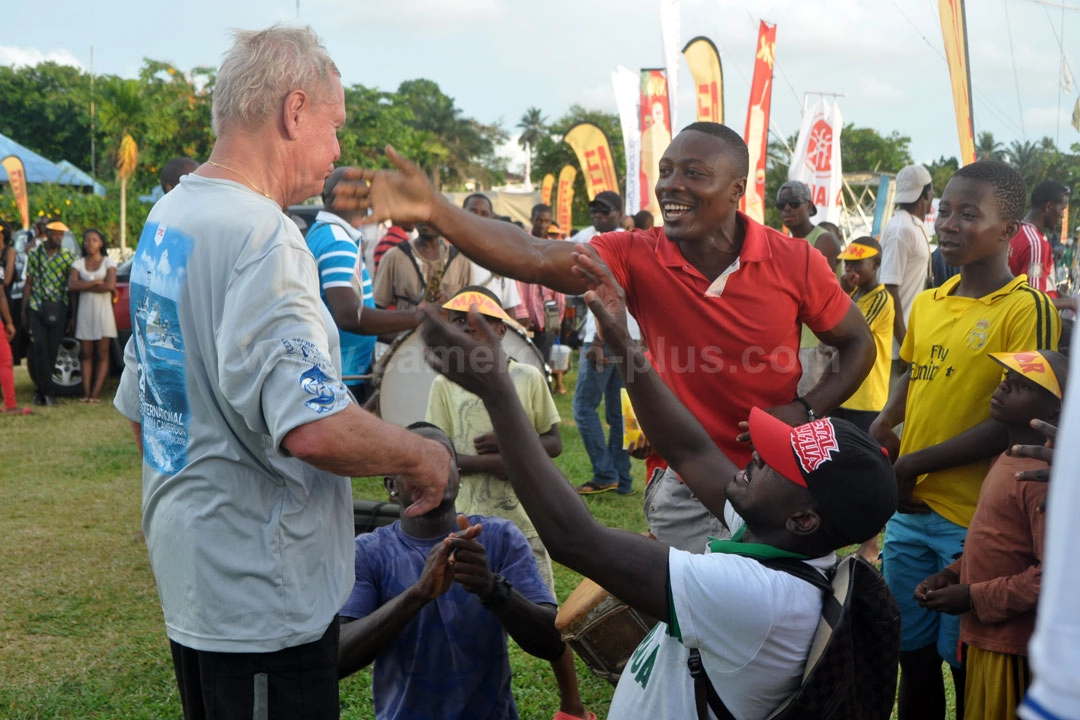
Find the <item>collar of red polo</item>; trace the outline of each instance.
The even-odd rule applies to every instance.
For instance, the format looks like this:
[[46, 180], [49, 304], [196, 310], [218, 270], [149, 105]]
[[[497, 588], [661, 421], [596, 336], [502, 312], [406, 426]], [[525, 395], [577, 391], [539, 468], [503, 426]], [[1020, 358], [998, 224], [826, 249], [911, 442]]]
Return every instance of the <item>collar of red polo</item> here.
[[[741, 211], [737, 211], [737, 222], [743, 227], [744, 233], [743, 243], [739, 255], [739, 263], [769, 260], [772, 256], [766, 237], [765, 227], [750, 218]], [[689, 264], [676, 243], [667, 239], [661, 228], [657, 245], [656, 253], [661, 264], [671, 267], [683, 267]]]

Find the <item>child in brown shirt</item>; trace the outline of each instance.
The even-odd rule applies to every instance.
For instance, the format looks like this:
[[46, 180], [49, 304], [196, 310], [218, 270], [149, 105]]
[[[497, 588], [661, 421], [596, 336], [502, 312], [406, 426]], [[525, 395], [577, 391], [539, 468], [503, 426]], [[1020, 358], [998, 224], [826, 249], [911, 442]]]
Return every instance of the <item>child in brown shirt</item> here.
[[[1033, 631], [1040, 583], [1047, 483], [1017, 479], [1020, 472], [1047, 466], [1043, 461], [1011, 456], [1007, 451], [995, 460], [981, 487], [978, 503], [967, 535], [963, 555], [942, 571], [925, 579], [915, 590], [915, 597], [923, 607], [951, 614], [962, 614], [960, 640], [968, 646], [964, 699], [966, 717], [1013, 719], [1031, 679], [1026, 650]], [[1041, 444], [1042, 436], [1029, 425], [1034, 418], [1057, 424], [1069, 364], [1061, 354], [1046, 350], [1017, 353], [994, 353], [989, 356], [1006, 368], [1005, 376], [991, 398], [991, 417], [1009, 428], [1009, 447], [1021, 444]]]

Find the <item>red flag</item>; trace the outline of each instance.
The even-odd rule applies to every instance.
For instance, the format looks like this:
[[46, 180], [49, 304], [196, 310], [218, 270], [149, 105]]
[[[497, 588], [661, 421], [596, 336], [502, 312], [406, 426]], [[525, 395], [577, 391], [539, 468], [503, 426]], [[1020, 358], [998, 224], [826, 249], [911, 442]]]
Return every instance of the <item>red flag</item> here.
[[775, 51], [776, 27], [761, 20], [756, 53], [755, 67], [749, 100], [744, 138], [749, 150], [749, 176], [746, 192], [741, 201], [741, 209], [754, 220], [762, 223], [764, 219], [765, 170], [766, 166], [773, 68]]

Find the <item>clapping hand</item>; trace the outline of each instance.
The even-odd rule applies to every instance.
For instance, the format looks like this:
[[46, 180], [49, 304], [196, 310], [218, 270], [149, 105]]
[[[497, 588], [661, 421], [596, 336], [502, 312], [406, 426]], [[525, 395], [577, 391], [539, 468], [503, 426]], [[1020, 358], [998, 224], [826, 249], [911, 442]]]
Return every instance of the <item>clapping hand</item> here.
[[466, 515], [458, 514], [457, 520], [460, 530], [443, 542], [451, 549], [452, 557], [453, 580], [459, 583], [468, 591], [483, 599], [488, 597], [492, 592], [494, 576], [488, 564], [485, 549], [475, 538], [479, 536], [482, 530], [482, 524], [471, 525]]

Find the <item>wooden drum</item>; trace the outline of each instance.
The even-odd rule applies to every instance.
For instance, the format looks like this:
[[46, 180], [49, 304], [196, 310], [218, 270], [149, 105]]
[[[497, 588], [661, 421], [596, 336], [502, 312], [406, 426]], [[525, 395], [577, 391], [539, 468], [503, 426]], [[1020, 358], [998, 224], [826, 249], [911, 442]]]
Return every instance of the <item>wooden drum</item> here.
[[594, 674], [616, 685], [622, 671], [634, 651], [657, 621], [640, 613], [614, 597], [592, 580], [585, 578], [562, 605], [555, 623], [563, 638], [578, 654]]

